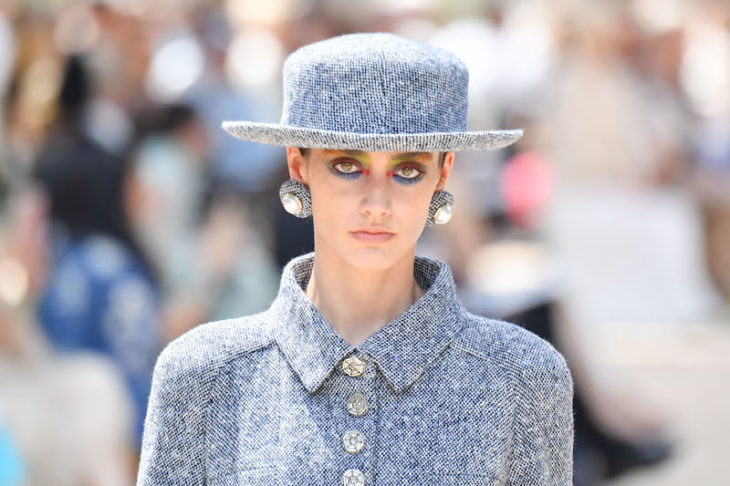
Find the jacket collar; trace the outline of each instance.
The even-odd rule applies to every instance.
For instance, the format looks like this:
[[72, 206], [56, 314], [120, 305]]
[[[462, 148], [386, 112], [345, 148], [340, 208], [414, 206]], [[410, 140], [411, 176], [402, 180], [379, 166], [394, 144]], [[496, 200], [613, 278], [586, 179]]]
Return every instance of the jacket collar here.
[[272, 305], [270, 311], [274, 320], [274, 336], [286, 359], [298, 375], [309, 393], [313, 393], [318, 389], [340, 361], [356, 350], [369, 354], [396, 393], [403, 391], [417, 379], [451, 341], [462, 325], [463, 307], [456, 296], [451, 272], [444, 262], [416, 256], [414, 267], [414, 275], [417, 283], [427, 291], [419, 300], [395, 319], [374, 333], [358, 346], [351, 345], [334, 330], [305, 294], [304, 289], [312, 271], [314, 257], [311, 253], [290, 261], [283, 271], [279, 293]]

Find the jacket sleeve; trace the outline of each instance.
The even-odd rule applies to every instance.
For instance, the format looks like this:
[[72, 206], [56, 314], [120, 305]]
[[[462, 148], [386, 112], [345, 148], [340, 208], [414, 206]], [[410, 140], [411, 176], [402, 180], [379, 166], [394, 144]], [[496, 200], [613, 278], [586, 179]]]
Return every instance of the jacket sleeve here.
[[523, 369], [517, 379], [517, 403], [514, 432], [514, 445], [508, 485], [513, 486], [533, 485], [550, 486], [572, 486], [573, 462], [573, 436], [574, 432], [573, 409], [573, 381], [569, 370], [562, 356], [550, 346], [549, 352]]
[[212, 366], [195, 342], [183, 335], [165, 348], [156, 361], [145, 423], [137, 482], [137, 486], [170, 485], [181, 486], [206, 484], [206, 453], [205, 416], [210, 384], [213, 378]]

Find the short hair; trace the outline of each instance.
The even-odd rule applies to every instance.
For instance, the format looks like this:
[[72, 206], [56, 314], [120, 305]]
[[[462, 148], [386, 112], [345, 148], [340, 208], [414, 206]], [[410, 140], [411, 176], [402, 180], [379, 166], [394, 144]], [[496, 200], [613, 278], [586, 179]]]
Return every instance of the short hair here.
[[[439, 159], [439, 167], [443, 167], [443, 166], [445, 162], [445, 157], [447, 152], [440, 152]], [[311, 149], [307, 148], [299, 148], [300, 153], [305, 157], [308, 156], [309, 150]]]

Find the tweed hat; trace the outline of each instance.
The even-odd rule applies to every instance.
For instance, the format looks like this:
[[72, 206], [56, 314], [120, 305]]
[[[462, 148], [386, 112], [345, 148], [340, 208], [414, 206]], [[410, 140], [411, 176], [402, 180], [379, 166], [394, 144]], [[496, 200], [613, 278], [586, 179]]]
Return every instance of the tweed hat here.
[[467, 103], [468, 71], [463, 62], [450, 52], [389, 33], [359, 33], [339, 36], [305, 46], [290, 54], [283, 66], [283, 113], [279, 124], [248, 121], [224, 121], [221, 126], [233, 136], [248, 141], [280, 146], [292, 146], [306, 148], [355, 149], [370, 151], [442, 151], [499, 149], [514, 143], [522, 136], [522, 130], [467, 131]]

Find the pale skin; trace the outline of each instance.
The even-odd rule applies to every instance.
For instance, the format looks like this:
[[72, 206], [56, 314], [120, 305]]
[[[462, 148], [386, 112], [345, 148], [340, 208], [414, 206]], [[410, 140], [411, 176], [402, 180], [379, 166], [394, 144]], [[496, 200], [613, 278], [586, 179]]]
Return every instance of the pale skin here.
[[303, 156], [298, 148], [287, 147], [287, 158], [290, 177], [310, 187], [314, 223], [315, 251], [314, 268], [306, 290], [307, 295], [340, 336], [353, 345], [357, 346], [408, 308], [425, 293], [416, 282], [413, 275], [416, 243], [425, 225], [429, 204], [433, 193], [444, 188], [453, 164], [454, 152], [446, 152], [443, 164], [439, 163], [439, 152], [375, 152], [311, 149]]

